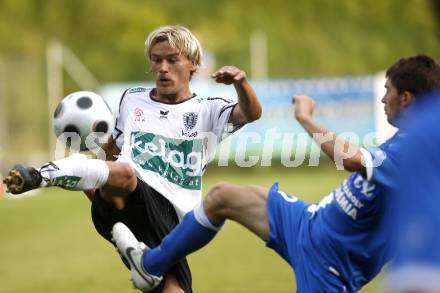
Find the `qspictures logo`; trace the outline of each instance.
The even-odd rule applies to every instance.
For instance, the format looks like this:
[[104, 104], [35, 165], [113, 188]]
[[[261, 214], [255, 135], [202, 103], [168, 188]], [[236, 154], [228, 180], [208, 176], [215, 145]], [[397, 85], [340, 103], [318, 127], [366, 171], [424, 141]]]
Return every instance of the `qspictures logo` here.
[[203, 158], [203, 140], [199, 139], [189, 140], [168, 138], [163, 136], [145, 132], [133, 132], [131, 135], [131, 154], [133, 161], [144, 169], [155, 172], [169, 181], [186, 189], [201, 190], [202, 156]]

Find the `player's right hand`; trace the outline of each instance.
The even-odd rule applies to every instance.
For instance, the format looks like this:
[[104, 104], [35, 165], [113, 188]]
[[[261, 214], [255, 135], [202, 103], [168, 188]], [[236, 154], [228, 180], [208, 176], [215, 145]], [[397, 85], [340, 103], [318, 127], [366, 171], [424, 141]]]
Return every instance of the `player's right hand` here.
[[246, 73], [238, 68], [234, 66], [224, 66], [218, 70], [211, 75], [212, 78], [218, 83], [222, 83], [228, 85], [232, 84], [233, 83], [242, 83], [246, 78]]
[[311, 97], [303, 95], [299, 95], [293, 97], [292, 101], [294, 105], [294, 111], [295, 119], [299, 122], [305, 121], [306, 120], [312, 118], [314, 109], [315, 107], [315, 102]]

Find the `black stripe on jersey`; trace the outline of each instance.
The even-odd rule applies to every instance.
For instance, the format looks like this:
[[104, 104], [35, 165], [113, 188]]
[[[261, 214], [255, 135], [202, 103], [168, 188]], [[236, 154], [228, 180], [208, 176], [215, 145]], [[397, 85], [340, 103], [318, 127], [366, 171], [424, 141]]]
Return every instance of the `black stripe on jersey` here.
[[129, 90], [131, 88], [129, 88], [125, 90], [122, 95], [120, 100], [118, 110], [118, 114], [120, 113], [120, 109], [122, 104], [123, 99], [125, 98], [126, 94]]
[[125, 97], [130, 88], [129, 88], [125, 90], [122, 95], [119, 103], [118, 114], [118, 116], [115, 121], [115, 129], [118, 133], [115, 138], [114, 138], [112, 134], [113, 140], [116, 140], [123, 132], [119, 129], [117, 128], [119, 116], [120, 115], [121, 107], [123, 100]]
[[224, 107], [220, 112], [218, 117], [220, 118], [221, 115], [228, 109], [236, 106], [238, 104], [232, 104], [234, 105], [229, 105]]
[[[113, 137], [113, 134], [112, 136], [114, 141], [116, 141], [123, 133], [121, 130], [116, 127], [115, 127], [114, 131], [117, 131], [118, 132], [116, 136], [117, 137]], [[117, 124], [117, 119], [116, 122]]]
[[232, 134], [234, 133], [243, 127], [245, 124], [241, 124], [239, 125], [234, 125], [232, 130], [227, 133]]
[[208, 97], [207, 100], [210, 101], [217, 100], [221, 100], [228, 104], [232, 102], [233, 101], [220, 97]]

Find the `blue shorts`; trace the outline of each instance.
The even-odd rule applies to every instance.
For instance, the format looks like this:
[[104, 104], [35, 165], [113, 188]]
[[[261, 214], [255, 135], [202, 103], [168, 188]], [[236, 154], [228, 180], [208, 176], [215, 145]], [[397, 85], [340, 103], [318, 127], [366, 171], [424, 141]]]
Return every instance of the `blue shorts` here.
[[323, 250], [319, 248], [319, 243], [313, 242], [313, 219], [307, 209], [309, 205], [303, 201], [293, 196], [278, 190], [278, 185], [276, 182], [269, 191], [267, 203], [267, 210], [270, 232], [269, 239], [266, 245], [273, 249], [291, 265], [295, 272], [298, 293], [303, 292], [311, 293], [320, 292], [324, 293], [335, 292], [346, 292], [344, 285], [335, 274], [329, 270], [329, 265], [324, 262], [322, 256]]

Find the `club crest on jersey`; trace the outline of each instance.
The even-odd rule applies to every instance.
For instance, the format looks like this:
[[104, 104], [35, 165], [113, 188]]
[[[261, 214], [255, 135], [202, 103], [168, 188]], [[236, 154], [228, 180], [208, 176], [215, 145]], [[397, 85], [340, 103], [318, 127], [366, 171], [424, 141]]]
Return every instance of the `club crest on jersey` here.
[[139, 108], [135, 108], [134, 111], [135, 121], [140, 122], [145, 122], [145, 118], [144, 115], [143, 110]]
[[185, 127], [187, 131], [189, 131], [193, 129], [197, 123], [198, 119], [198, 114], [195, 112], [188, 112], [183, 115], [183, 119], [184, 127]]

